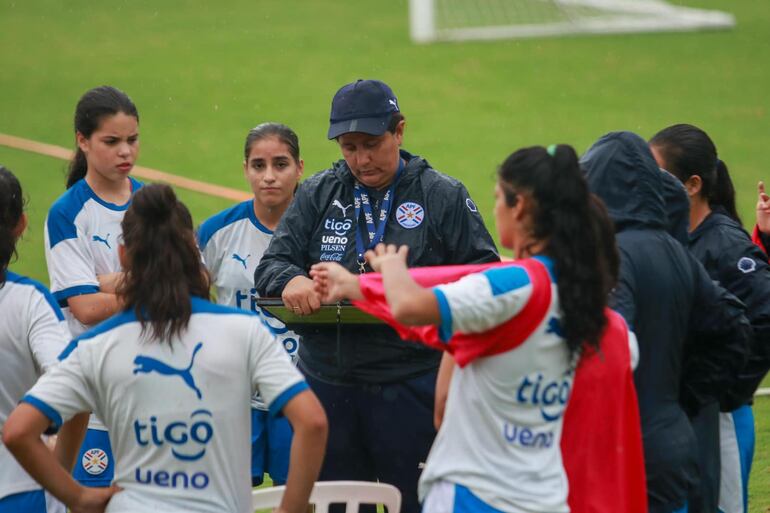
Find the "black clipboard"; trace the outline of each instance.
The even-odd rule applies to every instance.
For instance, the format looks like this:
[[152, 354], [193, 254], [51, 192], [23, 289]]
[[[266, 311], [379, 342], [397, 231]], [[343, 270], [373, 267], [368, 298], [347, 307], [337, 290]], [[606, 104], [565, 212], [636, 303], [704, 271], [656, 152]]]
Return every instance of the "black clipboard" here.
[[315, 313], [308, 315], [298, 315], [291, 309], [286, 306], [280, 298], [257, 298], [257, 306], [290, 327], [294, 325], [333, 325], [338, 323], [343, 324], [383, 324], [381, 320], [355, 307], [348, 301], [344, 301], [337, 304], [325, 304]]

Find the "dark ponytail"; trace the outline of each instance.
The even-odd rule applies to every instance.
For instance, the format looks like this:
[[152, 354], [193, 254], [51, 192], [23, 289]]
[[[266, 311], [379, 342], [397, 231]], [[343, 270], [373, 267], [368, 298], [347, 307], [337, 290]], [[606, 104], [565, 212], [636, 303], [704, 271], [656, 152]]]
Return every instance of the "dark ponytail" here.
[[723, 208], [729, 216], [740, 224], [743, 224], [737, 212], [735, 197], [735, 190], [727, 166], [720, 158], [717, 162], [715, 181], [709, 202], [712, 207], [719, 206]]
[[6, 282], [6, 272], [12, 258], [16, 257], [16, 242], [17, 238], [14, 233], [22, 216], [24, 204], [21, 187], [18, 180], [10, 170], [0, 164], [0, 288]]
[[[111, 86], [100, 86], [86, 92], [80, 99], [76, 107], [74, 122], [75, 133], [79, 133], [88, 139], [98, 129], [103, 119], [107, 116], [123, 113], [136, 118], [138, 123], [139, 118], [137, 108], [128, 96], [123, 92]], [[68, 189], [79, 180], [85, 177], [87, 170], [86, 156], [80, 148], [76, 147], [75, 155], [69, 165], [66, 185]]]
[[601, 202], [590, 194], [573, 147], [566, 145], [559, 145], [548, 148], [534, 147], [521, 149], [509, 156], [499, 169], [499, 183], [505, 195], [506, 204], [513, 207], [520, 194], [530, 195], [532, 200], [532, 238], [545, 244], [543, 253], [554, 259], [562, 316], [562, 326], [569, 350], [574, 354], [585, 344], [597, 350], [606, 322], [604, 311], [608, 295], [617, 278], [619, 259], [615, 245], [614, 228]]
[[144, 331], [150, 324], [153, 337], [167, 342], [185, 330], [191, 315], [191, 296], [209, 299], [209, 284], [195, 240], [191, 215], [185, 205], [178, 200], [170, 186], [163, 184], [152, 184], [142, 188], [135, 194], [122, 222], [123, 240], [127, 259], [124, 279], [118, 291], [127, 307], [133, 309], [142, 324]]
[[728, 215], [740, 223], [740, 219], [735, 208], [735, 191], [726, 166], [717, 156], [717, 149], [710, 137], [702, 130], [695, 126], [687, 124], [677, 124], [663, 129], [653, 136], [649, 143], [651, 147], [655, 148], [664, 161], [666, 169], [684, 183], [692, 176], [696, 175], [700, 177], [702, 184], [700, 196], [706, 199], [712, 208], [719, 206], [724, 208]]

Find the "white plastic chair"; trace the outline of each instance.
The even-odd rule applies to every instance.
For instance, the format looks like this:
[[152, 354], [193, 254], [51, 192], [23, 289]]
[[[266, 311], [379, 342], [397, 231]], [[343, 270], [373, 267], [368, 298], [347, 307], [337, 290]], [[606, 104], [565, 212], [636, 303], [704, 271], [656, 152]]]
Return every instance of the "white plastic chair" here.
[[[310, 503], [315, 505], [315, 513], [328, 513], [329, 504], [345, 503], [346, 507], [345, 513], [358, 513], [358, 509], [361, 504], [383, 504], [387, 509], [387, 513], [400, 513], [401, 501], [400, 491], [393, 485], [381, 483], [358, 481], [325, 481], [316, 483], [310, 497]], [[281, 499], [285, 490], [285, 486], [274, 487], [252, 490], [252, 506], [254, 510], [274, 508], [280, 505]]]

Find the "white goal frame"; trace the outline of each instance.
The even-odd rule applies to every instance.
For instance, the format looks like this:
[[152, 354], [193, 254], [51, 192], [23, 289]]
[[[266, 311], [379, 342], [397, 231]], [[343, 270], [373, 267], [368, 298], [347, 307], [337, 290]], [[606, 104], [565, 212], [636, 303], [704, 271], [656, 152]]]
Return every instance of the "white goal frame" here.
[[[582, 34], [600, 34], [730, 29], [735, 26], [735, 19], [731, 14], [719, 11], [698, 9], [673, 5], [660, 0], [540, 0], [557, 8], [561, 6], [587, 7], [605, 11], [609, 14], [596, 19], [576, 17], [568, 20], [548, 23], [489, 26], [460, 28], [436, 28], [435, 0], [409, 0], [410, 34], [414, 43], [427, 43], [439, 41], [456, 41], [543, 37]], [[499, 0], [514, 3], [518, 0]]]

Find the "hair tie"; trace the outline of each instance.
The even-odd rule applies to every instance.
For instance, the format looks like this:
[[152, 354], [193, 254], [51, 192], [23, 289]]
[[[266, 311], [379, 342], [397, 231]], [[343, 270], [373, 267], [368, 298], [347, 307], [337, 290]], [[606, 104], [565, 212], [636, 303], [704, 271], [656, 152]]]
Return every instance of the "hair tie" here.
[[547, 147], [547, 152], [552, 158], [553, 156], [554, 158], [557, 147], [557, 145], [556, 144], [552, 144]]

